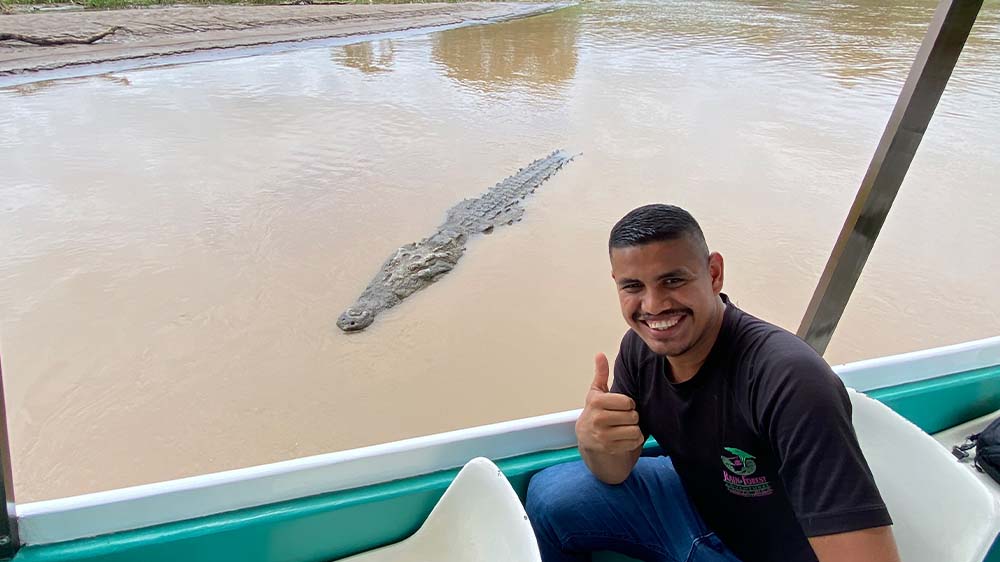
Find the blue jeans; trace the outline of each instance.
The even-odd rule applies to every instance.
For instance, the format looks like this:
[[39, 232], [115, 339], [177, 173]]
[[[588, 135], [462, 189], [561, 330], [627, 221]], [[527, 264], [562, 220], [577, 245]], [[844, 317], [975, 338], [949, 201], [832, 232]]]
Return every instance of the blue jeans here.
[[538, 540], [543, 562], [565, 562], [588, 561], [592, 551], [611, 550], [648, 562], [740, 562], [706, 526], [690, 502], [670, 459], [666, 457], [642, 457], [626, 480], [618, 485], [608, 485], [598, 480], [581, 461], [553, 466], [535, 475], [529, 483], [526, 507]]

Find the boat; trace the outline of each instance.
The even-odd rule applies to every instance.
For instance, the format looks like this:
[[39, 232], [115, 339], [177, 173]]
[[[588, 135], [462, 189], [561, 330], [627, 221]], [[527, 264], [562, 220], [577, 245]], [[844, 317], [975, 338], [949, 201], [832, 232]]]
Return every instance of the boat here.
[[[523, 538], [526, 524], [518, 507], [532, 475], [549, 466], [578, 459], [574, 426], [579, 409], [259, 466], [65, 498], [21, 504], [13, 502], [4, 411], [0, 447], [8, 516], [0, 522], [0, 556], [20, 562], [319, 562], [355, 557], [355, 561], [472, 559], [448, 550], [434, 551], [426, 536], [475, 542], [511, 533]], [[850, 389], [859, 439], [894, 518], [903, 559], [912, 562], [1000, 562], [1000, 486], [950, 454], [950, 447], [1000, 415], [1000, 336], [987, 339], [835, 366], [834, 370]], [[915, 144], [896, 143], [898, 135], [912, 135], [913, 121], [927, 123], [983, 1], [942, 0], [865, 180], [800, 331], [805, 340], [825, 348], [882, 223], [872, 230], [872, 217], [884, 219], [895, 193], [910, 162], [900, 163], [896, 151], [915, 150]], [[599, 553], [594, 559], [604, 562], [628, 560], [614, 553]], [[652, 438], [643, 449], [647, 456], [663, 452]]]
[[[22, 543], [13, 560], [29, 562], [142, 562], [239, 560], [253, 562], [336, 560], [402, 541], [419, 529], [462, 466], [475, 457], [491, 458], [522, 500], [531, 476], [548, 466], [577, 459], [574, 425], [579, 409], [248, 468], [78, 496], [18, 505], [16, 520]], [[982, 425], [1000, 409], [1000, 336], [989, 339], [836, 366], [833, 370], [859, 394], [897, 414], [921, 437], [976, 430], [966, 422]], [[992, 534], [973, 546], [990, 550], [981, 560], [1000, 561], [1000, 547], [995, 539], [1000, 513], [1000, 487], [950, 456], [949, 446], [933, 442], [950, 467], [974, 480], [988, 497]], [[888, 467], [920, 467], [926, 458], [898, 455], [898, 449], [870, 448], [868, 437], [878, 438], [880, 428], [857, 428], [881, 489], [887, 481], [874, 455], [888, 461]], [[950, 498], [955, 512], [945, 511], [939, 500], [922, 505], [944, 521], [976, 510], [936, 473], [920, 487], [909, 491], [914, 498], [926, 497], [925, 488], [934, 487]], [[936, 532], [929, 539], [948, 548], [960, 538]], [[658, 455], [659, 448], [651, 439], [643, 454]], [[605, 562], [625, 559], [609, 554], [595, 559]], [[901, 519], [890, 504], [898, 528]]]

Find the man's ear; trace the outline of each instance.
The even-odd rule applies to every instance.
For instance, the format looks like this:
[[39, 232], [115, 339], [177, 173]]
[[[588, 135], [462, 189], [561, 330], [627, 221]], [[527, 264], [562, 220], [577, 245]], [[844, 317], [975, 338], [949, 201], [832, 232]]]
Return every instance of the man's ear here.
[[709, 256], [709, 260], [708, 267], [714, 293], [719, 293], [722, 291], [724, 278], [724, 261], [722, 255], [717, 252], [712, 252]]

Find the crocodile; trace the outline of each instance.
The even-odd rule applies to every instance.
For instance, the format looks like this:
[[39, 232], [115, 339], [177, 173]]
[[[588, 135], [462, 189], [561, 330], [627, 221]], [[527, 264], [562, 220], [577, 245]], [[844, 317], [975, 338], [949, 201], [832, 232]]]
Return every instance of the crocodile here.
[[575, 157], [561, 150], [557, 150], [531, 163], [489, 189], [477, 198], [463, 200], [448, 210], [444, 222], [429, 236], [417, 242], [407, 244], [397, 249], [385, 262], [369, 284], [353, 304], [340, 315], [336, 323], [341, 330], [349, 333], [363, 330], [373, 323], [377, 314], [398, 304], [407, 297], [428, 286], [453, 269], [464, 253], [468, 239], [475, 234], [491, 234], [495, 228], [520, 221], [525, 211], [521, 202], [544, 182]]

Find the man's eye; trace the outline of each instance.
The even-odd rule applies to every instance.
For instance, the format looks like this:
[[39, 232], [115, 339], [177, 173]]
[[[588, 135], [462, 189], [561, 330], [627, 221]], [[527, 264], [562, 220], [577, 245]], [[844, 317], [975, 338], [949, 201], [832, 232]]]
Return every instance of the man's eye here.
[[669, 287], [674, 287], [679, 286], [683, 283], [683, 279], [677, 278], [667, 278], [663, 283]]
[[629, 284], [622, 286], [622, 290], [627, 291], [625, 292], [633, 293], [638, 292], [641, 288], [641, 286], [637, 284]]

